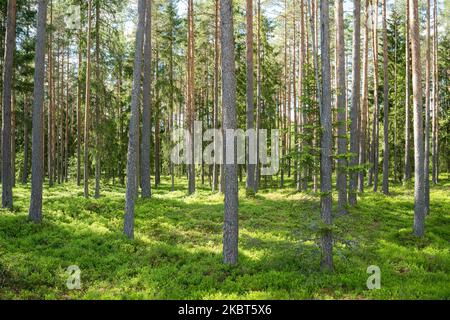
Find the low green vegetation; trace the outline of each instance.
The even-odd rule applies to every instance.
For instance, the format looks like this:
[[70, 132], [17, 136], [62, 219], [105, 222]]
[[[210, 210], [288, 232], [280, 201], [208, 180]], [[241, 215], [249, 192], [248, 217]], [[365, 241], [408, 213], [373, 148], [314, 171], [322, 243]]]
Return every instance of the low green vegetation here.
[[[230, 267], [222, 264], [221, 249], [222, 241], [223, 197], [201, 188], [192, 196], [186, 196], [186, 181], [178, 181], [176, 192], [170, 192], [169, 181], [164, 179], [162, 187], [155, 191], [152, 200], [138, 200], [136, 211], [136, 239], [132, 241], [126, 239], [122, 232], [123, 223], [124, 189], [112, 186], [104, 187], [102, 199], [84, 199], [82, 189], [71, 184], [44, 190], [44, 222], [40, 226], [27, 221], [27, 211], [30, 191], [28, 187], [19, 187], [14, 190], [15, 200], [14, 212], [0, 211], [0, 299], [333, 299], [450, 299], [450, 180], [431, 190], [431, 213], [426, 222], [426, 236], [421, 240], [412, 235], [413, 211], [413, 191], [400, 186], [393, 186], [391, 197], [370, 193], [364, 194], [358, 205], [345, 216], [335, 217], [335, 272], [331, 274], [319, 271], [320, 251], [317, 245], [320, 228], [320, 199], [314, 194], [299, 194], [290, 189], [262, 192], [252, 197], [246, 197], [243, 184], [241, 189], [240, 208], [240, 250], [238, 267]], [[66, 268], [75, 264], [81, 269], [81, 290], [69, 290], [66, 285], [67, 277]], [[369, 275], [366, 271], [371, 264], [381, 268], [381, 290], [368, 290], [366, 284]]]

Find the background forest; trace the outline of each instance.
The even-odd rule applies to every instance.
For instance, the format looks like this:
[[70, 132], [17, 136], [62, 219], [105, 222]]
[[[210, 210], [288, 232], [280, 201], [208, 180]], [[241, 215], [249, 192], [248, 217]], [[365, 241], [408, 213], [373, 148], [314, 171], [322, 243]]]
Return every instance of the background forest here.
[[[450, 2], [446, 0], [365, 1], [273, 0], [0, 0], [0, 55], [2, 114], [2, 209], [0, 213], [0, 299], [428, 299], [449, 299], [450, 274], [450, 89]], [[281, 169], [273, 176], [262, 176], [260, 165], [175, 165], [171, 160], [174, 130], [186, 128], [192, 132], [194, 120], [203, 122], [203, 128], [279, 129], [279, 147], [267, 137], [269, 153], [279, 153]], [[370, 265], [381, 269], [381, 287], [370, 291], [366, 283]], [[71, 265], [80, 269], [80, 286], [73, 290], [66, 283]]]

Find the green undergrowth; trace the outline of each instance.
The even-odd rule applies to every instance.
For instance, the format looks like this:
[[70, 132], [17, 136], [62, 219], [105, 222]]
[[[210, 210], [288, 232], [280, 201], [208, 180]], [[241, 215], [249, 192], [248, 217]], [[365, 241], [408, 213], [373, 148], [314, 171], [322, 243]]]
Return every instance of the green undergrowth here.
[[[335, 273], [321, 273], [318, 240], [320, 228], [320, 199], [314, 193], [297, 193], [288, 188], [282, 190], [266, 189], [255, 195], [246, 196], [245, 186], [241, 185], [239, 212], [240, 233], [239, 238], [239, 264], [234, 267], [222, 265], [222, 247], [223, 196], [211, 193], [207, 187], [201, 188], [192, 196], [186, 196], [186, 181], [178, 180], [175, 192], [170, 192], [170, 179], [163, 179], [163, 185], [153, 192], [152, 200], [138, 199], [136, 207], [135, 240], [131, 241], [123, 237], [124, 188], [104, 185], [101, 199], [83, 199], [83, 189], [71, 183], [44, 190], [44, 222], [40, 225], [31, 224], [27, 218], [30, 188], [19, 186], [14, 189], [14, 212], [0, 211], [0, 299], [446, 299], [450, 298], [450, 182], [445, 180], [431, 190], [431, 213], [426, 222], [426, 236], [421, 240], [412, 235], [413, 213], [413, 189], [392, 185], [390, 197], [368, 192], [360, 196], [358, 204], [345, 215], [335, 217], [334, 238]], [[66, 284], [68, 276], [66, 269], [74, 264], [81, 269], [81, 290], [69, 290]], [[366, 283], [369, 276], [366, 271], [371, 264], [381, 268], [381, 290], [368, 290]]]

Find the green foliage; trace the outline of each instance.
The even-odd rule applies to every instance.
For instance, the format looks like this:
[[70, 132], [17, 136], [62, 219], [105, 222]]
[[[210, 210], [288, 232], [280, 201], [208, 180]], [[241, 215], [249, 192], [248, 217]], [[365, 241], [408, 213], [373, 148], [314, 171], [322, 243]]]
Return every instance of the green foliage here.
[[[82, 199], [83, 190], [71, 184], [44, 190], [44, 223], [38, 226], [27, 221], [29, 187], [15, 189], [15, 213], [0, 211], [0, 299], [7, 299], [306, 299], [444, 299], [449, 297], [450, 253], [448, 245], [450, 216], [450, 203], [448, 198], [449, 182], [432, 190], [431, 214], [427, 219], [427, 234], [423, 240], [412, 236], [413, 206], [412, 190], [393, 185], [391, 198], [376, 194], [364, 194], [357, 207], [350, 209], [348, 215], [334, 217], [333, 228], [335, 273], [329, 274], [320, 272], [320, 252], [317, 239], [325, 229], [320, 220], [319, 195], [299, 194], [290, 189], [264, 192], [252, 197], [245, 197], [245, 187], [241, 185], [240, 214], [240, 242], [239, 265], [233, 268], [222, 265], [223, 196], [201, 189], [193, 196], [185, 196], [186, 180], [177, 180], [176, 192], [169, 192], [170, 181], [166, 178], [151, 200], [138, 200], [136, 210], [136, 239], [130, 242], [122, 234], [124, 199], [124, 189], [105, 186], [103, 199]], [[381, 290], [368, 291], [366, 287], [366, 268], [371, 265], [380, 266], [382, 274]], [[65, 271], [69, 265], [78, 265], [81, 270], [82, 289], [71, 291], [66, 288], [67, 275]]]

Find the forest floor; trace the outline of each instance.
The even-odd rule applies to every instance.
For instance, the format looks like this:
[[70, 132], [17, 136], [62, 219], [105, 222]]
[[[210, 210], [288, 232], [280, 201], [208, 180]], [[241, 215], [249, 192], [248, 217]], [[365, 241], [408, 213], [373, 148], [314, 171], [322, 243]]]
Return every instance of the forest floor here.
[[[412, 235], [413, 213], [413, 189], [400, 186], [391, 186], [391, 197], [369, 192], [361, 196], [358, 205], [350, 210], [348, 215], [335, 217], [335, 272], [331, 274], [319, 271], [320, 255], [317, 238], [320, 221], [319, 196], [312, 194], [300, 194], [289, 188], [277, 191], [263, 190], [255, 197], [247, 198], [242, 184], [239, 214], [240, 227], [239, 264], [235, 268], [221, 264], [223, 209], [223, 197], [201, 187], [194, 196], [186, 196], [186, 181], [177, 181], [178, 191], [170, 193], [169, 180], [163, 179], [163, 185], [155, 191], [152, 200], [138, 200], [136, 210], [135, 241], [128, 240], [122, 235], [124, 200], [124, 188], [104, 186], [101, 199], [84, 199], [82, 189], [73, 184], [44, 189], [44, 222], [39, 226], [27, 221], [30, 188], [19, 186], [15, 190], [15, 212], [0, 211], [0, 299], [450, 299], [450, 180], [444, 180], [431, 192], [431, 215], [426, 219], [426, 237], [418, 240]], [[371, 264], [381, 268], [381, 290], [368, 290], [366, 283], [369, 276], [366, 271]], [[81, 269], [81, 290], [69, 290], [66, 285], [68, 277], [66, 270], [72, 264]]]

